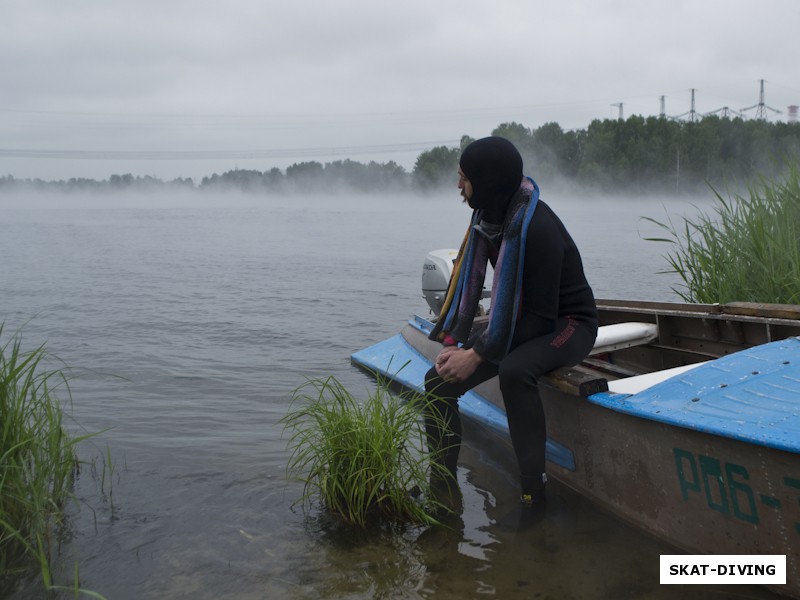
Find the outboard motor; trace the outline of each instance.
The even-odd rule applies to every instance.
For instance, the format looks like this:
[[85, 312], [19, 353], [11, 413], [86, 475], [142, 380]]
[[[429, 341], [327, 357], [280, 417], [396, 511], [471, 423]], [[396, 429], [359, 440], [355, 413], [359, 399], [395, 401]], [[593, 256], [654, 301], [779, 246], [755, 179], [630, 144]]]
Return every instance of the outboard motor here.
[[[441, 313], [456, 258], [459, 250], [453, 249], [439, 249], [428, 253], [423, 264], [422, 279], [422, 292], [433, 314], [437, 316]], [[491, 290], [484, 287], [481, 298], [486, 299], [491, 297]], [[489, 308], [479, 304], [479, 314], [485, 314]], [[491, 281], [491, 266], [487, 266], [487, 278]]]
[[422, 277], [422, 292], [433, 314], [438, 316], [444, 303], [455, 260], [459, 251], [455, 249], [439, 249], [428, 253], [423, 264]]

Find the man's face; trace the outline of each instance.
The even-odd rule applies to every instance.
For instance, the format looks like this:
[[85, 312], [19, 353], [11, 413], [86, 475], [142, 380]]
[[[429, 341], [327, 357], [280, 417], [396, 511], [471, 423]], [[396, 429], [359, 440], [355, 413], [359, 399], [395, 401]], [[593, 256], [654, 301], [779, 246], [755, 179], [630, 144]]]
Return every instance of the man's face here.
[[472, 185], [461, 170], [460, 168], [458, 172], [459, 176], [458, 188], [462, 191], [460, 193], [464, 201], [468, 203], [472, 196], [473, 192]]

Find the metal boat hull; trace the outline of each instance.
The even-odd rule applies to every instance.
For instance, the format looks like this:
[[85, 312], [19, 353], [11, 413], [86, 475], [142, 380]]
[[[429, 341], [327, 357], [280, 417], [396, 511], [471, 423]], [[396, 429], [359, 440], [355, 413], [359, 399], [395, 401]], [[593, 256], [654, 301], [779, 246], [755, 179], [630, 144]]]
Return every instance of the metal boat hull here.
[[[800, 598], [800, 456], [794, 427], [800, 410], [800, 379], [792, 361], [800, 367], [800, 340], [791, 340], [795, 344], [773, 348], [770, 354], [753, 354], [745, 364], [737, 351], [747, 344], [721, 352], [718, 361], [708, 355], [710, 367], [697, 367], [694, 375], [675, 378], [638, 396], [611, 394], [590, 381], [588, 387], [563, 383], [573, 375], [585, 385], [586, 372], [574, 372], [545, 378], [539, 383], [548, 425], [548, 474], [620, 517], [691, 554], [774, 554], [787, 556], [787, 585], [774, 588], [779, 593]], [[425, 325], [418, 319], [392, 339], [353, 354], [353, 363], [414, 390], [422, 390], [424, 376], [440, 346], [427, 338]], [[495, 378], [460, 399], [461, 413], [502, 434], [497, 439], [510, 446], [499, 386]], [[724, 393], [737, 402], [734, 387], [742, 394], [761, 393], [759, 385], [775, 386], [775, 380], [787, 381], [778, 394], [780, 412], [748, 416], [751, 425], [737, 423], [737, 415], [718, 414], [729, 406], [714, 399]], [[711, 407], [697, 416], [688, 410], [703, 405]], [[793, 334], [790, 322], [779, 321], [778, 326]], [[738, 326], [727, 323], [715, 327], [725, 332]], [[765, 356], [775, 356], [775, 366], [767, 368]], [[750, 365], [755, 360], [764, 382], [752, 376], [759, 371]], [[795, 418], [776, 424], [782, 413]], [[647, 354], [652, 348], [625, 352]], [[734, 370], [745, 368], [752, 371], [739, 373]]]

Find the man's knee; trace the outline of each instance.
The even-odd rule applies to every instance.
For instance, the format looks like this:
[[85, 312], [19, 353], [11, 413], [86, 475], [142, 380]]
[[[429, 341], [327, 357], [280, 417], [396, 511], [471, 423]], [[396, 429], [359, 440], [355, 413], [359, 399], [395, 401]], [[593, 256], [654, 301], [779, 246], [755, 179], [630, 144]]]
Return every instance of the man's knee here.
[[504, 361], [499, 365], [498, 376], [501, 389], [523, 386], [532, 387], [537, 386], [535, 369], [531, 369], [531, 365], [526, 365], [518, 361]]

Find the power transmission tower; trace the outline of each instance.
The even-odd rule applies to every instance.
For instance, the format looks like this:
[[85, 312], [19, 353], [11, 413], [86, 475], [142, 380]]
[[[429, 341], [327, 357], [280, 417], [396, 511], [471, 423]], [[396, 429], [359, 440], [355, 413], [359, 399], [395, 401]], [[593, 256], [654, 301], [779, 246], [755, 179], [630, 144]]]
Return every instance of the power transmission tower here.
[[723, 118], [730, 118], [733, 116], [743, 118], [746, 116], [743, 113], [734, 109], [730, 109], [730, 108], [726, 106], [711, 112], [704, 114], [707, 116], [718, 114]]
[[618, 112], [618, 120], [624, 120], [623, 113], [623, 103], [615, 103], [610, 105], [613, 106], [618, 107], [619, 111]]
[[662, 119], [666, 116], [665, 101], [665, 96], [663, 95], [659, 98], [660, 100], [660, 111], [659, 115]]
[[696, 89], [692, 87], [691, 92], [691, 107], [689, 112], [676, 116], [675, 119], [679, 119], [688, 116], [688, 121], [694, 122], [700, 120], [700, 117], [695, 108], [695, 95]]
[[742, 109], [742, 112], [756, 108], [755, 119], [766, 120], [767, 118], [767, 109], [777, 114], [782, 114], [781, 111], [768, 106], [765, 103], [765, 97], [764, 86], [765, 80], [761, 79], [760, 82], [760, 87], [759, 100], [758, 104]]

